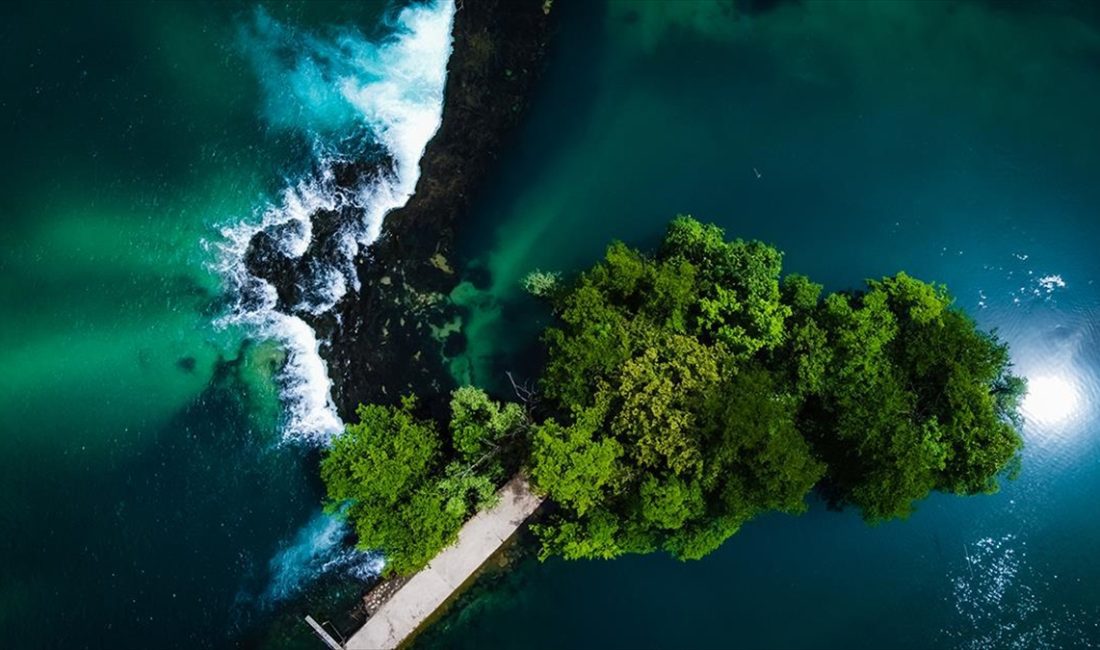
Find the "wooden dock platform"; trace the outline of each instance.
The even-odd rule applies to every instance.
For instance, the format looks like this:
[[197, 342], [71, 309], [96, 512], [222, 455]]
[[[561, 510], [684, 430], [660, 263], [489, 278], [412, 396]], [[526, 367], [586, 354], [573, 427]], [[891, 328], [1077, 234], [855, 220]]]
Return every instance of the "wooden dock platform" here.
[[474, 516], [460, 529], [456, 543], [445, 549], [387, 600], [345, 644], [346, 650], [388, 650], [397, 648], [414, 635], [433, 614], [466, 583], [469, 578], [518, 530], [542, 502], [542, 498], [532, 493], [526, 479], [516, 476], [498, 492], [500, 498], [497, 505]]

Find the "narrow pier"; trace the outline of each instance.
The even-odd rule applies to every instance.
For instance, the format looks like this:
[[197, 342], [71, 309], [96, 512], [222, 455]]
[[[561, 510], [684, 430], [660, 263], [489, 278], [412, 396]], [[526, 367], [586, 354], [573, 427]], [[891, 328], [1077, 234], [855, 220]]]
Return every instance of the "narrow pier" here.
[[500, 498], [497, 505], [474, 516], [460, 530], [456, 542], [439, 553], [426, 568], [417, 573], [387, 600], [345, 644], [346, 650], [389, 650], [397, 648], [415, 634], [420, 628], [524, 523], [542, 502], [542, 498], [533, 494], [524, 478], [517, 476], [509, 481], [498, 493]]

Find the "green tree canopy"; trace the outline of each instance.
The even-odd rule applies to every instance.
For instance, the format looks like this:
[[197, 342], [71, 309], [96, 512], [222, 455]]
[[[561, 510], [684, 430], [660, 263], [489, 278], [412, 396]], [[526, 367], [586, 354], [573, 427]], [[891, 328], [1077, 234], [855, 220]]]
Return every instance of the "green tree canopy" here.
[[359, 422], [348, 425], [321, 462], [321, 475], [327, 490], [326, 510], [344, 515], [352, 525], [361, 548], [381, 551], [386, 559], [386, 574], [408, 575], [418, 570], [447, 545], [453, 542], [461, 525], [473, 511], [492, 503], [495, 485], [504, 468], [494, 452], [499, 441], [525, 422], [523, 411], [514, 405], [501, 406], [476, 388], [460, 388], [452, 395], [451, 452], [433, 422], [415, 417], [416, 399], [404, 398], [399, 406], [361, 405], [357, 411]]
[[[831, 294], [821, 304], [794, 306], [797, 321], [826, 335], [816, 344], [831, 361], [816, 375], [799, 376], [800, 390], [809, 396], [800, 423], [829, 467], [829, 490], [835, 501], [856, 504], [872, 522], [910, 514], [914, 503], [936, 490], [959, 494], [987, 493], [997, 490], [996, 478], [1018, 453], [1023, 444], [1012, 419], [1025, 383], [1011, 374], [1007, 347], [993, 334], [982, 332], [953, 302], [944, 287], [928, 284], [901, 273], [878, 281], [868, 281], [866, 291], [852, 294]], [[792, 366], [804, 363], [804, 350], [788, 349]]]
[[450, 405], [452, 414], [449, 426], [455, 450], [459, 460], [467, 465], [475, 465], [478, 471], [496, 481], [505, 479], [506, 449], [504, 444], [508, 439], [525, 432], [528, 424], [527, 416], [522, 407], [514, 403], [501, 404], [490, 399], [484, 391], [471, 386], [457, 388], [452, 394]]
[[681, 558], [697, 558], [711, 551], [749, 519], [768, 508], [796, 512], [804, 508], [803, 498], [824, 470], [794, 426], [798, 401], [777, 392], [781, 382], [750, 360], [784, 342], [784, 322], [792, 309], [782, 301], [779, 281], [781, 254], [760, 242], [725, 241], [721, 230], [682, 216], [673, 221], [657, 256], [651, 258], [618, 242], [609, 247], [603, 261], [576, 279], [554, 302], [561, 324], [546, 333], [550, 355], [541, 390], [574, 420], [570, 427], [547, 422], [534, 436], [531, 464], [535, 483], [562, 506], [552, 520], [538, 528], [546, 552], [573, 557], [610, 557], [623, 553], [664, 549]]
[[460, 388], [450, 395], [451, 418], [442, 435], [434, 422], [417, 418], [415, 399], [407, 398], [398, 406], [364, 406], [321, 463], [329, 511], [342, 513], [352, 522], [361, 547], [383, 551], [389, 574], [417, 571], [454, 538], [466, 517], [492, 500], [494, 487], [523, 465], [554, 507], [536, 529], [543, 557], [602, 558], [663, 550], [681, 559], [699, 558], [714, 550], [755, 516], [768, 511], [799, 513], [815, 485], [834, 504], [855, 506], [871, 522], [906, 516], [933, 490], [966, 495], [996, 491], [999, 477], [1019, 459], [1018, 406], [1027, 384], [1012, 374], [1007, 346], [957, 308], [945, 288], [901, 274], [867, 282], [862, 290], [823, 294], [823, 287], [798, 274], [781, 278], [781, 253], [761, 242], [726, 241], [721, 228], [677, 216], [654, 256], [613, 242], [601, 261], [569, 282], [556, 274], [538, 273], [528, 284], [553, 305], [557, 321], [544, 334], [549, 356], [539, 386], [548, 417], [536, 424], [519, 404], [500, 404], [475, 387]]
[[751, 518], [765, 511], [800, 512], [806, 494], [821, 481], [833, 502], [856, 505], [871, 522], [907, 515], [932, 489], [967, 495], [996, 490], [996, 478], [1017, 456], [1022, 440], [1012, 424], [1024, 381], [1011, 375], [1007, 348], [953, 306], [946, 289], [901, 274], [869, 283], [863, 292], [822, 295], [822, 287], [797, 274], [780, 280], [782, 255], [761, 242], [726, 241], [721, 228], [677, 216], [654, 257], [614, 242], [601, 261], [569, 283], [560, 283], [551, 298], [559, 321], [543, 336], [550, 354], [541, 387], [560, 413], [534, 431], [530, 463], [533, 480], [560, 507], [537, 529], [546, 556], [605, 557], [663, 549], [682, 559], [701, 557], [713, 550]]

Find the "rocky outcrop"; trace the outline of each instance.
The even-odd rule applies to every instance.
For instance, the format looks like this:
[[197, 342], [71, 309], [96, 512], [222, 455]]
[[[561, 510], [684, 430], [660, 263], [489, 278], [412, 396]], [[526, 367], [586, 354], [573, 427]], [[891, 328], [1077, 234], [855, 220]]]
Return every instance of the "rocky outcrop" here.
[[362, 290], [347, 296], [337, 307], [338, 318], [315, 325], [329, 344], [323, 351], [334, 383], [334, 394], [341, 416], [347, 419], [360, 402], [392, 402], [402, 394], [414, 393], [428, 397], [448, 392], [451, 383], [441, 354], [446, 343], [433, 336], [457, 315], [446, 297], [458, 281], [453, 253], [453, 237], [522, 112], [547, 50], [553, 13], [544, 11], [543, 0], [460, 0], [453, 27], [454, 47], [449, 63], [441, 128], [428, 145], [420, 165], [422, 172], [414, 194], [405, 206], [386, 216], [381, 237], [356, 262]]
[[[304, 255], [293, 259], [281, 249], [279, 242], [294, 238], [278, 229], [303, 227], [293, 222], [255, 233], [244, 260], [249, 272], [275, 286], [278, 297], [277, 310], [303, 317], [317, 332], [333, 384], [333, 394], [341, 418], [349, 420], [360, 402], [393, 402], [403, 394], [417, 393], [433, 411], [442, 403], [431, 398], [449, 392], [451, 380], [442, 355], [460, 352], [465, 340], [454, 325], [457, 314], [446, 297], [458, 281], [452, 251], [454, 234], [521, 114], [546, 52], [552, 16], [543, 0], [459, 0], [453, 28], [454, 44], [449, 62], [441, 126], [423, 154], [419, 182], [406, 205], [386, 215], [380, 238], [354, 261], [361, 291], [348, 293], [334, 308], [319, 315], [305, 308], [316, 275], [338, 264], [340, 252], [336, 247], [342, 227], [359, 216], [352, 207], [318, 211], [311, 215], [312, 238]], [[391, 162], [371, 153], [367, 159], [342, 165], [334, 170], [335, 186], [350, 190], [365, 185]]]

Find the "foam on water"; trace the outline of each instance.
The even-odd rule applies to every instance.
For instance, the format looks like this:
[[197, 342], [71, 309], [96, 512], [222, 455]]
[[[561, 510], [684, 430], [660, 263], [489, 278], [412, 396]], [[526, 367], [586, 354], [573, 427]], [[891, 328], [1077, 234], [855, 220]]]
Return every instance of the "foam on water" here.
[[243, 260], [253, 235], [272, 226], [294, 223], [299, 227], [281, 229], [280, 249], [290, 257], [299, 257], [304, 254], [312, 233], [310, 215], [314, 210], [334, 208], [335, 194], [323, 190], [325, 183], [312, 180], [302, 182], [284, 192], [282, 202], [263, 211], [261, 219], [254, 223], [244, 222], [224, 227], [221, 232], [219, 267], [234, 302], [230, 312], [216, 322], [220, 325], [245, 325], [257, 338], [278, 340], [287, 351], [287, 360], [279, 375], [280, 393], [287, 410], [283, 439], [323, 441], [341, 431], [343, 425], [336, 412], [330, 392], [326, 366], [319, 353], [320, 344], [310, 326], [299, 317], [278, 311], [276, 289], [268, 282], [249, 273]]
[[[216, 266], [234, 303], [219, 325], [245, 325], [257, 338], [278, 340], [286, 349], [289, 357], [278, 379], [286, 411], [283, 440], [325, 444], [344, 427], [333, 404], [326, 366], [319, 354], [321, 342], [299, 314], [321, 315], [329, 311], [351, 290], [360, 289], [354, 266], [355, 256], [379, 236], [384, 215], [406, 203], [419, 178], [419, 159], [441, 122], [446, 65], [451, 49], [451, 29], [455, 9], [452, 0], [440, 0], [405, 8], [387, 22], [388, 36], [373, 42], [356, 29], [344, 28], [322, 35], [307, 33], [282, 24], [260, 9], [241, 34], [241, 45], [256, 70], [265, 98], [263, 117], [273, 130], [289, 132], [310, 142], [313, 159], [310, 172], [289, 182], [279, 199], [258, 208], [250, 218], [222, 227]], [[310, 216], [319, 210], [354, 215], [350, 220], [342, 216], [325, 262], [312, 261], [301, 301], [288, 314], [279, 310], [276, 290], [270, 283], [249, 273], [244, 261], [251, 239], [262, 230], [275, 235], [281, 252], [296, 260], [307, 252], [313, 235]], [[380, 169], [354, 187], [338, 186], [335, 177], [336, 165], [377, 158]]]
[[278, 602], [296, 594], [309, 580], [318, 575], [336, 572], [343, 575], [364, 580], [378, 574], [384, 566], [384, 561], [380, 554], [359, 551], [343, 543], [348, 533], [347, 525], [341, 519], [322, 513], [318, 513], [285, 544], [270, 562], [271, 580], [261, 600], [269, 604]]

